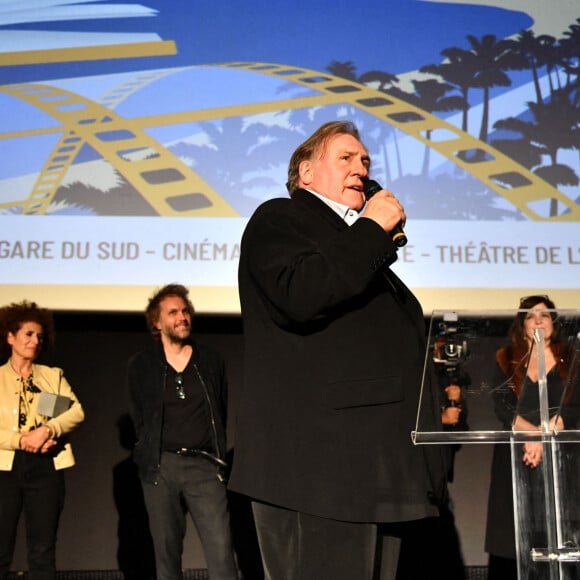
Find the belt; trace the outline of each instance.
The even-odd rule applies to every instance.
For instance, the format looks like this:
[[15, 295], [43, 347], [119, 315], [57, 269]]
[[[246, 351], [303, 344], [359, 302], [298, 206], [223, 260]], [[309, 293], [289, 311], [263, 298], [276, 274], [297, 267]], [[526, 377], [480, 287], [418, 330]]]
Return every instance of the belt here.
[[190, 448], [181, 448], [177, 449], [166, 449], [165, 451], [176, 454], [180, 456], [187, 457], [193, 457], [200, 456], [205, 458], [222, 467], [227, 467], [227, 463], [226, 463], [217, 457], [213, 454], [207, 451], [202, 449]]
[[194, 448], [188, 448], [184, 447], [182, 448], [174, 449], [170, 449], [164, 450], [181, 456], [186, 456], [188, 457], [202, 455], [210, 452], [205, 450]]

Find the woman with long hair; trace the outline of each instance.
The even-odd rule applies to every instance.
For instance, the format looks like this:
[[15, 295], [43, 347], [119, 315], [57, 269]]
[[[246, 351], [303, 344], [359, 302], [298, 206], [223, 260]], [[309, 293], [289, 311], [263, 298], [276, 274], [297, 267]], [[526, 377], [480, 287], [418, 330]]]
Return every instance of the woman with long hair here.
[[[516, 315], [509, 330], [508, 343], [496, 352], [496, 359], [498, 376], [493, 396], [495, 413], [501, 422], [503, 430], [530, 432], [541, 431], [539, 384], [543, 363], [545, 367], [550, 431], [572, 428], [576, 420], [573, 405], [569, 405], [573, 380], [577, 373], [572, 367], [575, 363], [571, 346], [563, 332], [554, 302], [547, 295], [535, 295], [522, 298]], [[494, 446], [489, 494], [485, 549], [489, 553], [488, 580], [518, 580], [513, 500], [511, 457], [511, 445], [500, 442]], [[523, 474], [532, 490], [531, 497], [541, 497], [542, 474], [539, 468], [544, 458], [544, 447], [542, 441], [531, 438], [517, 447], [521, 452], [521, 460], [525, 467]], [[543, 505], [538, 505], [539, 522], [544, 509]], [[538, 530], [533, 528], [525, 532], [533, 534]], [[543, 351], [539, 350], [543, 343]]]

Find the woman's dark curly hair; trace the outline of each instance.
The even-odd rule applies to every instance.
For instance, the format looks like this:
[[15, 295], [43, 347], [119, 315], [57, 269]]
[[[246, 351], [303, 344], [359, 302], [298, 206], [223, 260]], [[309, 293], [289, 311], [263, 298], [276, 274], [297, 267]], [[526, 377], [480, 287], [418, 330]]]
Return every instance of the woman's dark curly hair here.
[[41, 346], [41, 351], [45, 351], [54, 346], [55, 336], [55, 331], [54, 322], [52, 314], [48, 309], [39, 307], [35, 302], [25, 300], [18, 303], [12, 303], [0, 308], [0, 354], [10, 356], [11, 352], [11, 348], [8, 343], [7, 338], [9, 333], [16, 334], [25, 322], [34, 322], [42, 326], [43, 338]]

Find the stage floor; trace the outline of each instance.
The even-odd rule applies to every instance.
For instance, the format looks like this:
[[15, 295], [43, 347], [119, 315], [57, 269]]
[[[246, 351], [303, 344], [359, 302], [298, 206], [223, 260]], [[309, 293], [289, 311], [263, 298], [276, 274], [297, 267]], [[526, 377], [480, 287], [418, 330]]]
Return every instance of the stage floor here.
[[[145, 578], [131, 578], [118, 571], [113, 571], [83, 570], [81, 571], [62, 571], [57, 573], [57, 580], [154, 580]], [[467, 574], [465, 580], [487, 580], [487, 568], [483, 566], [466, 567]], [[207, 570], [202, 569], [184, 571], [184, 575], [183, 580], [208, 580]], [[27, 576], [26, 572], [13, 572], [8, 575], [8, 580], [26, 580]], [[248, 578], [244, 580], [264, 580]], [[427, 579], [416, 579], [419, 580], [429, 580]]]

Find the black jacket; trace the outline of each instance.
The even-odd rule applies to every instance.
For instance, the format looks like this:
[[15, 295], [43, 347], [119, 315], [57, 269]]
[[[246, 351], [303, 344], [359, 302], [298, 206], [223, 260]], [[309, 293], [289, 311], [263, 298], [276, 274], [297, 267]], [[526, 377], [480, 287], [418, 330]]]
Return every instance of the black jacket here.
[[[163, 422], [163, 398], [168, 366], [160, 340], [153, 347], [135, 354], [128, 363], [127, 376], [129, 392], [129, 406], [137, 440], [133, 452], [133, 458], [137, 465], [141, 479], [148, 482], [155, 482], [159, 472], [161, 449], [161, 438]], [[224, 361], [218, 352], [206, 346], [192, 342], [193, 351], [192, 358], [202, 378], [213, 420], [212, 435], [217, 458], [225, 462], [226, 450], [227, 381]]]
[[329, 207], [309, 192], [298, 190], [291, 199], [273, 199], [261, 205], [250, 220], [243, 235], [239, 269], [239, 286], [245, 342], [244, 381], [238, 412], [230, 489], [257, 499], [318, 516], [351, 521], [406, 521], [434, 514], [433, 504], [445, 493], [446, 467], [437, 446], [412, 446], [411, 431], [415, 428], [426, 349], [426, 332], [422, 308], [413, 295], [388, 266], [396, 260], [396, 248], [388, 235], [371, 219], [359, 219], [350, 227]]

